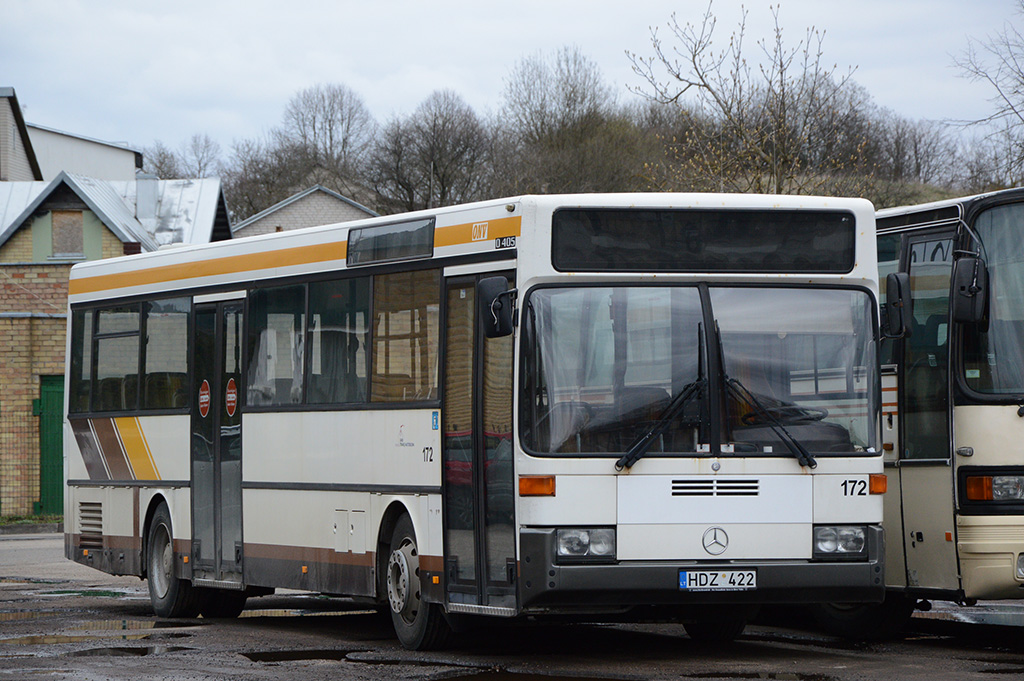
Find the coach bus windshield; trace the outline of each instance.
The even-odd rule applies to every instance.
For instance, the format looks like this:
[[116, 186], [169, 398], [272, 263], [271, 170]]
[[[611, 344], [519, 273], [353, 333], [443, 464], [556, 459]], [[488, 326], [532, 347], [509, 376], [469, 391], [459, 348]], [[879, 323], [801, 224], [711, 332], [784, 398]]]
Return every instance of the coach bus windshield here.
[[1024, 204], [1017, 203], [995, 207], [980, 214], [974, 225], [974, 232], [981, 241], [980, 251], [988, 266], [989, 280], [989, 301], [987, 330], [983, 325], [964, 325], [964, 368], [967, 385], [978, 392], [1013, 397], [1015, 403], [1024, 392], [1024, 258], [1024, 247], [1021, 240], [1021, 229], [1024, 224]]
[[[625, 452], [656, 425], [677, 396], [685, 402], [645, 455], [720, 453], [747, 456], [790, 456], [790, 450], [778, 434], [780, 424], [814, 456], [874, 451], [878, 443], [876, 361], [871, 296], [860, 290], [728, 287], [709, 288], [713, 328], [709, 334], [698, 287], [616, 287], [544, 288], [531, 292], [524, 306], [521, 424], [522, 443], [529, 452], [548, 455], [613, 455]], [[710, 375], [710, 366], [722, 367], [717, 376]], [[720, 395], [723, 408], [712, 407]]]

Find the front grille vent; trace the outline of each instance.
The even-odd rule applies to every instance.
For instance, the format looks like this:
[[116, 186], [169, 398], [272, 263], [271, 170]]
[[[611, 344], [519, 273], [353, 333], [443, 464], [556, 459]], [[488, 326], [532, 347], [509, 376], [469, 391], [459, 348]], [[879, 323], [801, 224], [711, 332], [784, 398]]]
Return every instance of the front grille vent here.
[[680, 479], [672, 480], [672, 497], [688, 497], [759, 496], [759, 481], [755, 479], [737, 479], [700, 478], [696, 479]]
[[102, 513], [102, 502], [79, 502], [80, 547], [85, 548], [103, 548]]

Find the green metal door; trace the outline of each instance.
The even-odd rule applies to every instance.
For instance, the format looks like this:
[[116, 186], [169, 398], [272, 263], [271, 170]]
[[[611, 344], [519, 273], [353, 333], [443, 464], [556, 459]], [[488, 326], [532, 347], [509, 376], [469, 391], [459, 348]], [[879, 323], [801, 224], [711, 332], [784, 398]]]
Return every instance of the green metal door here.
[[37, 412], [40, 418], [40, 498], [35, 508], [37, 514], [63, 514], [63, 489], [64, 485], [62, 436], [64, 380], [62, 376], [42, 376], [40, 397]]

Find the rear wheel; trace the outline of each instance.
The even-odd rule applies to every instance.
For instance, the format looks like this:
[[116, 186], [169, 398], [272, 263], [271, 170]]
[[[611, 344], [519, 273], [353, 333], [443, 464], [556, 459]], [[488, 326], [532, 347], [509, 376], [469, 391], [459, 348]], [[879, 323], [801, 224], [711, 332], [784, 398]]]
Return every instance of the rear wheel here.
[[173, 535], [170, 514], [166, 504], [161, 503], [154, 514], [147, 532], [146, 559], [149, 592], [154, 612], [161, 617], [194, 617], [198, 612], [198, 601], [196, 591], [189, 580], [180, 579], [175, 575], [176, 557], [173, 546]]
[[403, 515], [396, 525], [392, 536], [386, 574], [386, 588], [392, 623], [400, 642], [405, 648], [415, 650], [427, 650], [441, 648], [449, 637], [451, 630], [438, 604], [425, 602], [421, 596], [419, 551], [411, 520], [407, 515]]

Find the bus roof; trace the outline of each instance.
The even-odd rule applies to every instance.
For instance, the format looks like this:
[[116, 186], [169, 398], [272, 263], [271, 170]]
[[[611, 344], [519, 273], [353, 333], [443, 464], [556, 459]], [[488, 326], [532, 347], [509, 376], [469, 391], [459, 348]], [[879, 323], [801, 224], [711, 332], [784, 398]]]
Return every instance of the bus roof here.
[[241, 288], [254, 279], [270, 279], [354, 268], [348, 261], [349, 233], [362, 228], [432, 220], [434, 229], [433, 258], [486, 255], [495, 251], [495, 239], [520, 236], [523, 217], [552, 212], [559, 208], [756, 209], [848, 210], [862, 215], [874, 215], [872, 204], [864, 199], [824, 197], [739, 194], [655, 193], [528, 195], [359, 220], [199, 245], [167, 248], [148, 253], [80, 263], [72, 268], [69, 285], [70, 303], [167, 291], [221, 287], [235, 283]]

